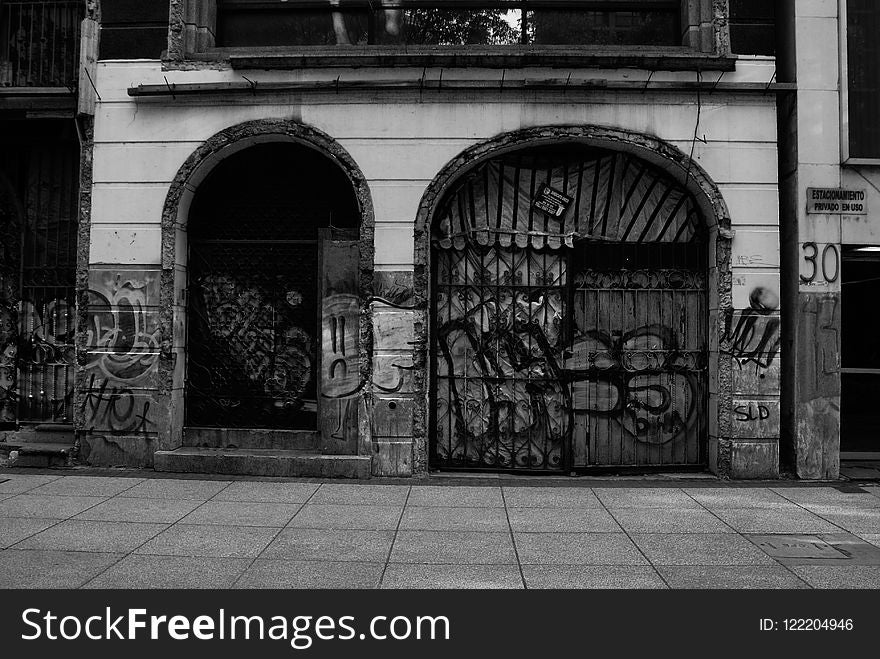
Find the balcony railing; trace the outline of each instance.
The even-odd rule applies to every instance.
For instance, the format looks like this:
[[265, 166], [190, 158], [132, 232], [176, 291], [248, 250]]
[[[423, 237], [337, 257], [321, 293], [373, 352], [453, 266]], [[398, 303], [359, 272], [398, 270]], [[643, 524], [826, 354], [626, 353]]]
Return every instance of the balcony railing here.
[[80, 0], [0, 0], [0, 87], [72, 87], [76, 84], [78, 69], [80, 24], [84, 13], [84, 3]]

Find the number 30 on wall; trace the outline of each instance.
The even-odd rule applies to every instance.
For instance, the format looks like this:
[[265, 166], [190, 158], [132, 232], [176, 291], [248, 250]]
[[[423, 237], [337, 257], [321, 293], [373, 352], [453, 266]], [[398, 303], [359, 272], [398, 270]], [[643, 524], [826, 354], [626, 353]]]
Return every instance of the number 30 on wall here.
[[840, 272], [840, 257], [837, 245], [832, 243], [820, 244], [813, 242], [804, 242], [802, 246], [802, 259], [800, 279], [802, 284], [820, 285], [834, 283], [838, 280]]

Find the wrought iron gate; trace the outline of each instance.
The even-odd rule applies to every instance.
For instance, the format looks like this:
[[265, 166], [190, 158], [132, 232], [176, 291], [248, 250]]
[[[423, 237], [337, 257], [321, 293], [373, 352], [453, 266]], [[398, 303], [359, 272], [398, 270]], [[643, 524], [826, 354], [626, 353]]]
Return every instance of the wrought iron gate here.
[[[74, 336], [75, 326], [75, 282], [77, 227], [78, 153], [74, 143], [56, 137], [56, 142], [24, 145], [10, 144], [0, 160], [10, 179], [0, 192], [0, 236], [4, 243], [3, 262], [0, 270], [0, 423], [73, 423], [73, 383], [75, 360]], [[54, 134], [55, 129], [43, 127], [44, 131]]]
[[688, 465], [705, 463], [702, 439], [708, 435], [707, 422], [706, 277], [701, 243], [609, 244], [587, 243], [574, 251], [572, 322], [574, 326], [568, 364], [574, 414], [572, 468], [594, 465]]
[[570, 395], [564, 379], [567, 268], [563, 253], [543, 253], [530, 249], [471, 249], [439, 251], [437, 261], [435, 320], [436, 426], [435, 456], [443, 465], [531, 469], [561, 469], [570, 423]]
[[316, 386], [317, 266], [316, 241], [221, 239], [190, 243], [187, 399], [186, 425], [195, 426], [316, 429], [317, 420]]
[[435, 466], [458, 469], [568, 470], [592, 466], [703, 465], [708, 432], [707, 273], [705, 232], [691, 195], [666, 174], [629, 156], [584, 148], [551, 150], [543, 147], [488, 161], [468, 174], [442, 201], [434, 227], [433, 243], [432, 458]]

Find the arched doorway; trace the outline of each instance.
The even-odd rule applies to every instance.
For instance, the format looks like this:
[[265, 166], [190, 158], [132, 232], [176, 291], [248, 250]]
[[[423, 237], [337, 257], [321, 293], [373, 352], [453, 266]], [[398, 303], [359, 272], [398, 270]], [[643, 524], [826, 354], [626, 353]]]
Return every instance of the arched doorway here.
[[433, 210], [431, 226], [431, 336], [430, 391], [431, 465], [438, 468], [561, 471], [599, 466], [685, 466], [706, 464], [710, 423], [709, 258], [710, 232], [697, 200], [680, 179], [632, 153], [581, 142], [523, 147], [486, 158], [449, 184]]
[[359, 384], [359, 225], [361, 210], [350, 179], [338, 164], [314, 148], [293, 141], [262, 143], [247, 147], [221, 160], [197, 187], [187, 219], [188, 252], [186, 406], [185, 423], [188, 429], [210, 427], [321, 431], [324, 451], [341, 452], [356, 449], [357, 406], [340, 404], [341, 395], [356, 392]]

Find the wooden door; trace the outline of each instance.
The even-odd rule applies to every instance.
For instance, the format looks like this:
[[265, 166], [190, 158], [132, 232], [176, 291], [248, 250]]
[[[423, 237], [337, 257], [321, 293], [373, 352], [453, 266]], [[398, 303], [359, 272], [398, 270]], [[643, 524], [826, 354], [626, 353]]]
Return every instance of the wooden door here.
[[573, 287], [572, 344], [567, 369], [571, 376], [574, 423], [572, 454], [574, 468], [589, 466], [646, 466], [702, 464], [705, 460], [702, 440], [707, 433], [707, 353], [706, 276], [701, 267], [700, 249], [692, 245], [590, 245], [577, 249]]

